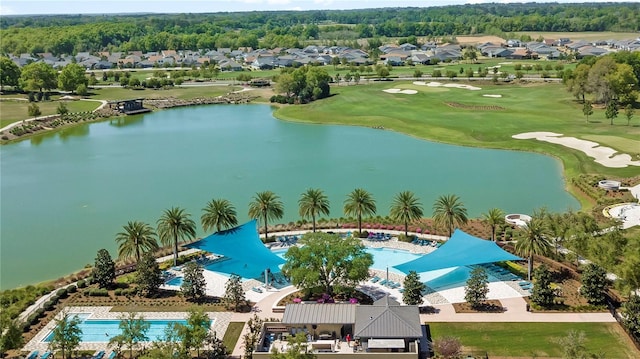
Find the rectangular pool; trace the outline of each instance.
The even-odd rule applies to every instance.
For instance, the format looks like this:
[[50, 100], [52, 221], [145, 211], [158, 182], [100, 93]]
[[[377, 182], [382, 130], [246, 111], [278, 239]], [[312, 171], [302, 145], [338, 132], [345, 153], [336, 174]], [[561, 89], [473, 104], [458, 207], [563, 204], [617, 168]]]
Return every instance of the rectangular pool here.
[[[78, 315], [81, 320], [79, 326], [82, 332], [81, 337], [81, 342], [108, 342], [114, 336], [121, 334], [119, 326], [120, 320], [114, 319], [103, 320], [99, 319], [87, 319], [88, 314]], [[187, 320], [171, 319], [148, 319], [144, 321], [149, 322], [150, 326], [146, 334], [150, 341], [157, 341], [163, 339], [165, 335], [165, 329], [172, 323], [180, 323], [186, 326]], [[53, 335], [53, 331], [42, 341], [50, 342]]]

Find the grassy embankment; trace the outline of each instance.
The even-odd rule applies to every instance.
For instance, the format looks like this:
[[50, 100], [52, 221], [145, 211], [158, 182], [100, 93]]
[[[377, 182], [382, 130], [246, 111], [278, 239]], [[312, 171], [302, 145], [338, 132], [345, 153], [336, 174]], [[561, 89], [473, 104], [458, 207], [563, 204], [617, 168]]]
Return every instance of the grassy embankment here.
[[639, 354], [623, 331], [617, 323], [429, 323], [432, 334], [436, 339], [440, 336], [453, 336], [458, 338], [467, 350], [482, 353], [486, 352], [491, 357], [562, 357], [563, 353], [562, 347], [556, 340], [560, 338], [566, 337], [569, 331], [584, 332], [586, 339], [585, 346], [586, 350], [592, 353], [605, 353], [604, 357], [611, 359], [618, 359], [637, 358]]
[[[566, 177], [570, 178], [582, 173], [595, 173], [607, 176], [631, 177], [640, 174], [638, 167], [610, 168], [598, 164], [581, 152], [545, 142], [533, 140], [515, 140], [510, 136], [524, 132], [549, 131], [586, 139], [598, 139], [601, 144], [632, 155], [636, 159], [640, 151], [640, 128], [638, 118], [634, 118], [631, 126], [626, 126], [626, 119], [618, 118], [612, 127], [605, 118], [604, 111], [596, 108], [588, 123], [582, 113], [582, 105], [574, 100], [561, 84], [498, 84], [475, 82], [471, 85], [482, 87], [482, 91], [473, 91], [451, 88], [418, 86], [408, 82], [397, 81], [366, 86], [342, 86], [332, 88], [332, 98], [302, 106], [291, 106], [278, 109], [275, 113], [276, 117], [291, 121], [379, 127], [430, 140], [468, 146], [529, 151], [549, 154], [562, 160]], [[416, 95], [390, 94], [381, 91], [388, 88], [411, 89], [419, 91]], [[484, 94], [502, 95], [501, 99], [484, 97]], [[452, 102], [463, 107], [451, 107]]]

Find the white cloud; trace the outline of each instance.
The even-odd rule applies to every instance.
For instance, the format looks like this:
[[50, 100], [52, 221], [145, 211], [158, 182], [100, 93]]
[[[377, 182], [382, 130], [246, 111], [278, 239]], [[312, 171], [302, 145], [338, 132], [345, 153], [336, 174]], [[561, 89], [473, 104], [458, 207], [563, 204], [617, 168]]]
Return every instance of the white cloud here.
[[291, 0], [267, 0], [267, 3], [270, 5], [287, 5], [291, 3]]

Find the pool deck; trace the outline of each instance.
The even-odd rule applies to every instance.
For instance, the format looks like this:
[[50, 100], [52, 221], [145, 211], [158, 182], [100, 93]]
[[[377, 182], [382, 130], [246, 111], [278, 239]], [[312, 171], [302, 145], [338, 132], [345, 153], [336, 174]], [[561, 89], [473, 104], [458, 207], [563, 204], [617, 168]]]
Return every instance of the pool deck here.
[[[91, 313], [90, 319], [106, 319], [119, 320], [124, 312], [111, 312], [112, 307], [108, 306], [83, 306], [81, 307], [67, 307], [67, 313]], [[51, 320], [38, 334], [23, 347], [23, 351], [30, 351], [37, 350], [42, 353], [48, 349], [48, 343], [43, 341], [55, 327], [55, 321]], [[217, 333], [223, 333], [225, 332], [232, 317], [232, 313], [228, 312], [207, 312], [209, 318], [213, 321], [211, 329]], [[187, 319], [189, 313], [185, 312], [140, 312], [139, 315], [146, 319]], [[78, 348], [80, 350], [110, 350], [108, 342], [81, 342]], [[62, 318], [62, 312], [55, 317], [58, 319]], [[151, 343], [145, 342], [145, 345]]]

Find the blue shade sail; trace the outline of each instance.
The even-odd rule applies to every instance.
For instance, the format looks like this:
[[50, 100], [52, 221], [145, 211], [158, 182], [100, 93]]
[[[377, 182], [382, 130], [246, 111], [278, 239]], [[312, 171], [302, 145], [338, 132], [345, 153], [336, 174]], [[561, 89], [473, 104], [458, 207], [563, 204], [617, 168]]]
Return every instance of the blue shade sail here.
[[257, 221], [254, 219], [240, 226], [227, 230], [214, 233], [196, 242], [187, 245], [188, 248], [194, 248], [224, 256], [226, 260], [220, 262], [207, 265], [208, 270], [216, 271], [229, 274], [235, 274], [245, 278], [258, 278], [264, 275], [264, 271], [268, 268], [274, 272], [278, 272], [280, 265], [285, 263], [284, 259], [275, 254], [266, 247], [260, 239], [257, 230]]
[[466, 233], [457, 228], [449, 240], [435, 251], [408, 262], [393, 267], [405, 273], [412, 271], [419, 273], [441, 269], [455, 267], [481, 264], [498, 262], [510, 260], [521, 260], [523, 259], [510, 253], [499, 247], [495, 242], [484, 240]]

